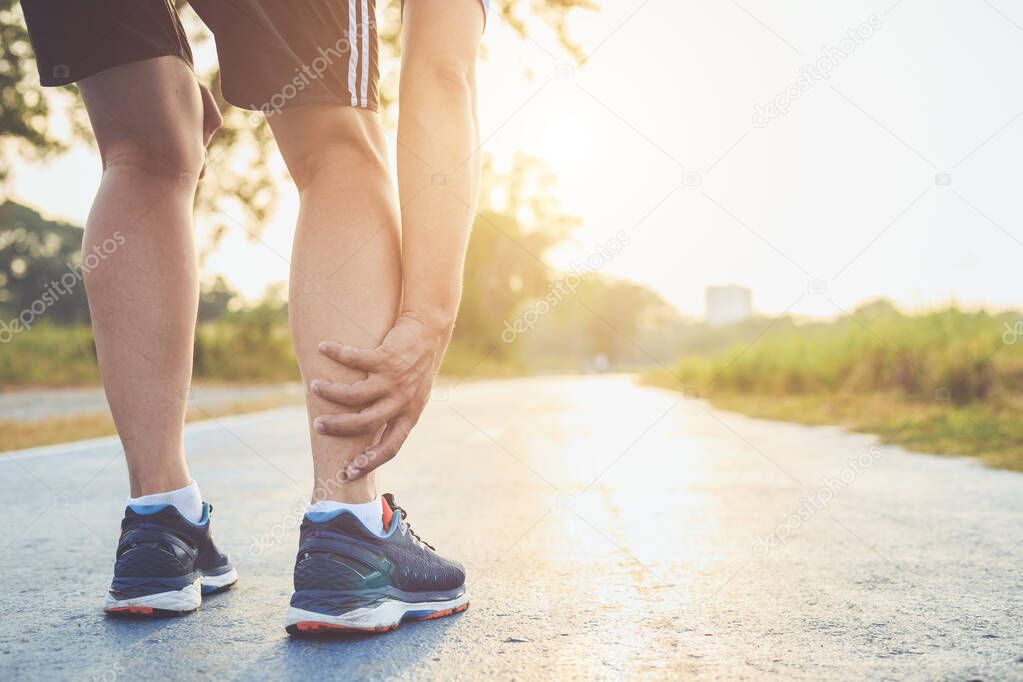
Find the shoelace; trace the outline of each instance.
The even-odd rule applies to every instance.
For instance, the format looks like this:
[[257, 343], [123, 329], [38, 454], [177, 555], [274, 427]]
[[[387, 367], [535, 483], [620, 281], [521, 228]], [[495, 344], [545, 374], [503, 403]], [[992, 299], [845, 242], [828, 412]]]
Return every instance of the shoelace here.
[[[406, 522], [406, 527], [417, 543], [424, 545], [431, 550], [436, 551], [435, 547], [430, 544], [417, 535], [411, 527], [411, 525]], [[399, 512], [401, 520], [404, 522], [407, 517], [407, 513], [405, 509], [401, 507], [396, 503], [391, 503], [392, 510]]]

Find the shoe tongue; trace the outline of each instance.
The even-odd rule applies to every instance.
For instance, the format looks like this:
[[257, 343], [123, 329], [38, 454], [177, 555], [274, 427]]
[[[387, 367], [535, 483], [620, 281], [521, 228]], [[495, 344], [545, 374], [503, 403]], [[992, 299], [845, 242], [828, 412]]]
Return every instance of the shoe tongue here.
[[390, 531], [390, 526], [394, 512], [393, 509], [394, 500], [393, 495], [389, 493], [385, 493], [382, 497], [382, 523], [384, 532], [386, 533]]

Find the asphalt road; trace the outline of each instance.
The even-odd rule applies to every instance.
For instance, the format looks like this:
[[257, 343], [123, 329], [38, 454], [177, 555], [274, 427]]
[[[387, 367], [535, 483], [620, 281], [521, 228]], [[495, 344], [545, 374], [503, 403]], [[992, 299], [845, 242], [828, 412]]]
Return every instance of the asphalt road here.
[[126, 488], [124, 465], [113, 440], [54, 447], [2, 459], [0, 679], [112, 679], [417, 678], [611, 679], [689, 675], [715, 679], [1023, 679], [1023, 475], [984, 468], [969, 460], [910, 454], [864, 435], [748, 419], [657, 389], [638, 388], [622, 377], [580, 377], [467, 383], [438, 392], [406, 449], [386, 470], [384, 488], [396, 493], [418, 534], [467, 565], [472, 606], [458, 617], [405, 625], [388, 634], [333, 641], [290, 640], [283, 629], [301, 504], [311, 480], [302, 410], [289, 408], [192, 425], [186, 438], [194, 475], [215, 507], [216, 536], [239, 564], [240, 584], [187, 618], [142, 622], [106, 619], [100, 613]]

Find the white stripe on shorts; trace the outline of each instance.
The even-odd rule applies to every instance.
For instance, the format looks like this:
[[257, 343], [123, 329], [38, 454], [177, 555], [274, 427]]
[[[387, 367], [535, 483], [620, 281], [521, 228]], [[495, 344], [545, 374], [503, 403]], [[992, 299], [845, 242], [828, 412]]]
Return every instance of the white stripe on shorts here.
[[350, 54], [348, 68], [348, 89], [351, 96], [351, 106], [358, 106], [358, 100], [356, 91], [357, 85], [357, 74], [359, 55], [359, 49], [358, 44], [359, 38], [356, 31], [356, 0], [349, 0], [349, 15], [348, 38]]
[[362, 0], [362, 71], [361, 94], [361, 107], [368, 107], [367, 97], [369, 74], [369, 63], [371, 58], [370, 35], [369, 8], [368, 0]]

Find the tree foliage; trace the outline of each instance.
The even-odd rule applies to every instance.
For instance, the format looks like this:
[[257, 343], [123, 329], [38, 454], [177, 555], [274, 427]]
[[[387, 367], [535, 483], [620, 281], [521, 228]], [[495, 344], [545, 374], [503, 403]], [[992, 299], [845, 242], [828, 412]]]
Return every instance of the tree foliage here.
[[513, 349], [500, 342], [501, 320], [512, 317], [528, 302], [544, 295], [553, 274], [545, 260], [548, 250], [563, 242], [579, 220], [561, 213], [554, 198], [555, 179], [548, 167], [541, 161], [518, 153], [505, 173], [494, 168], [491, 158], [484, 159], [480, 210], [474, 225], [467, 253], [462, 300], [453, 340], [457, 353], [482, 355], [489, 352], [495, 361], [506, 357]]
[[25, 312], [27, 322], [45, 314], [47, 318], [59, 324], [82, 323], [89, 320], [84, 290], [79, 274], [81, 262], [82, 229], [68, 224], [46, 220], [33, 210], [13, 202], [0, 203], [0, 224], [5, 228], [0, 235], [0, 310], [5, 320]]
[[[209, 148], [209, 170], [197, 193], [196, 210], [209, 233], [203, 241], [205, 249], [214, 247], [226, 231], [240, 228], [256, 239], [274, 209], [283, 168], [266, 162], [276, 154], [269, 128], [262, 119], [228, 105], [219, 88], [219, 69], [198, 74], [203, 83], [209, 84], [224, 117], [224, 124]], [[78, 92], [74, 85], [51, 89], [41, 89], [21, 10], [17, 0], [0, 0], [0, 31], [3, 49], [0, 67], [0, 188], [11, 170], [10, 159], [36, 160], [65, 151], [70, 144], [92, 140], [84, 110], [72, 96]], [[596, 10], [594, 0], [509, 0], [494, 7], [491, 21], [507, 21], [524, 39], [533, 24], [551, 28], [565, 52], [581, 58], [581, 49], [568, 37], [567, 16], [574, 9]], [[400, 0], [379, 3], [382, 72], [381, 97], [386, 116], [395, 101], [400, 35]], [[175, 0], [193, 48], [210, 41], [209, 33], [183, 0]], [[67, 125], [58, 125], [59, 116], [65, 116]], [[56, 134], [58, 129], [71, 131], [68, 135]]]
[[66, 145], [51, 133], [51, 102], [39, 86], [32, 53], [18, 0], [0, 0], [0, 42], [2, 49], [0, 56], [0, 152], [0, 183], [6, 178], [10, 171], [10, 159], [17, 158], [36, 159], [65, 149]]

